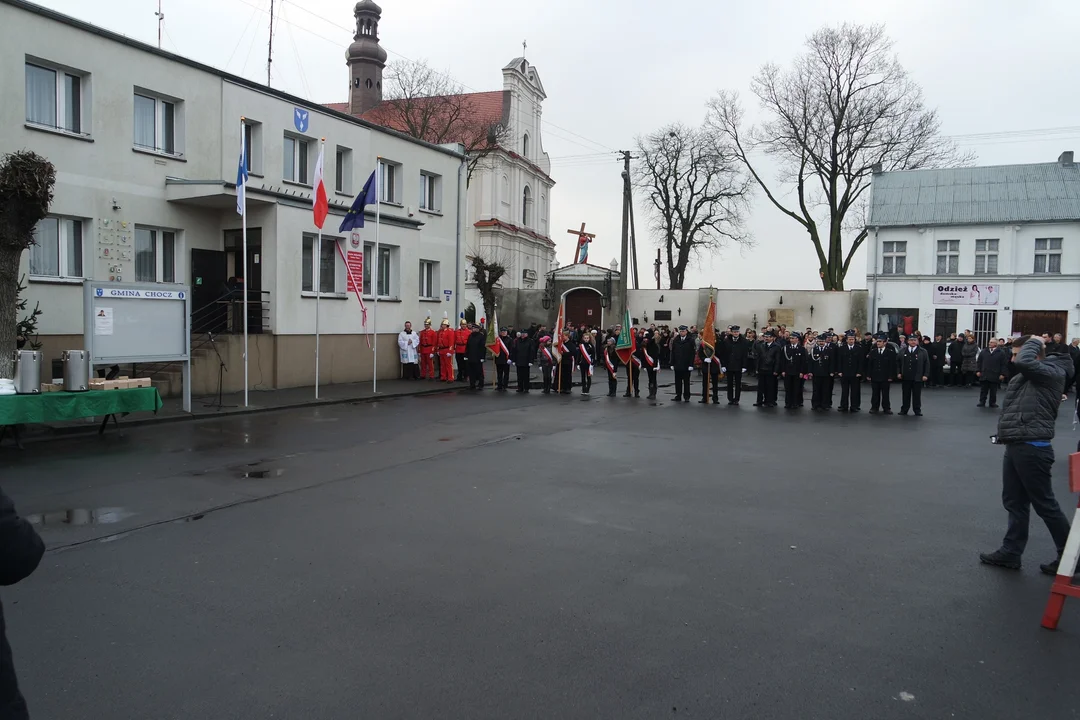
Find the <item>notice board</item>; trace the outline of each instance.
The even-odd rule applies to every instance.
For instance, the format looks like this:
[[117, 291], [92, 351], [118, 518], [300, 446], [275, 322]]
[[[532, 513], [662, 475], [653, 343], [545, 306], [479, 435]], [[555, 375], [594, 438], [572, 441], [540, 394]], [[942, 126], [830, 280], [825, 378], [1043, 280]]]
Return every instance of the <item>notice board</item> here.
[[84, 340], [93, 364], [107, 364], [182, 361], [188, 360], [190, 352], [190, 291], [187, 286], [151, 283], [118, 283], [87, 280], [84, 284]]

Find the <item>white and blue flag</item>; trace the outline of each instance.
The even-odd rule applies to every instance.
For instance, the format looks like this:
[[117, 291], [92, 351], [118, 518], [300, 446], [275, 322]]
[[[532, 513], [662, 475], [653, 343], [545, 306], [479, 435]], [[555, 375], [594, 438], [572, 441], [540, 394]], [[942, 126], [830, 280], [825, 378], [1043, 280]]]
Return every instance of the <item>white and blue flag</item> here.
[[246, 159], [246, 155], [243, 140], [240, 154], [236, 184], [236, 190], [237, 202], [236, 209], [238, 214], [242, 216], [246, 216], [246, 186], [249, 176]]

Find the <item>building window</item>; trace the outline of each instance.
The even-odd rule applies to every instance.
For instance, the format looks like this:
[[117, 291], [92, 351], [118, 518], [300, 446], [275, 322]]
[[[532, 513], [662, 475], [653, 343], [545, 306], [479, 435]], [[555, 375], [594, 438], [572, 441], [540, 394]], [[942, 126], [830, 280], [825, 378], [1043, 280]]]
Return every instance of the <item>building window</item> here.
[[935, 335], [939, 334], [946, 338], [957, 331], [957, 309], [935, 309], [935, 320], [934, 331]]
[[254, 121], [245, 120], [243, 127], [243, 136], [245, 160], [249, 174], [260, 176], [263, 174], [262, 135], [262, 124]]
[[286, 134], [284, 138], [283, 155], [284, 166], [283, 171], [283, 180], [306, 185], [311, 184], [308, 172], [310, 145], [308, 140]]
[[1048, 239], [1035, 239], [1034, 273], [1052, 273], [1056, 274], [1061, 272], [1061, 260], [1062, 238], [1052, 238]]
[[902, 275], [906, 273], [906, 241], [887, 241], [883, 243], [883, 256], [882, 273]]
[[420, 178], [421, 182], [420, 193], [420, 208], [432, 212], [439, 212], [441, 209], [441, 177], [437, 175], [424, 172], [422, 172]]
[[170, 283], [175, 282], [175, 231], [139, 227], [135, 227], [135, 282], [153, 282]]
[[437, 269], [439, 264], [433, 261], [421, 260], [419, 264], [419, 297], [423, 299], [435, 299], [437, 294], [436, 286], [438, 278]]
[[976, 239], [975, 272], [976, 275], [993, 274], [997, 274], [998, 270], [998, 249], [999, 241], [996, 239]]
[[[378, 253], [377, 286], [378, 296], [388, 298], [394, 295], [391, 282], [392, 278], [392, 260], [394, 256], [394, 248], [380, 244]], [[363, 291], [365, 295], [372, 296], [371, 279], [371, 271], [373, 263], [374, 244], [364, 244], [364, 266]]]
[[82, 135], [83, 97], [84, 76], [27, 62], [25, 66], [26, 104], [26, 122]]
[[[509, 182], [507, 176], [503, 174], [500, 184], [500, 202], [504, 205], [508, 206], [511, 204], [511, 200], [509, 190]], [[505, 212], [510, 213], [510, 209]]]
[[523, 135], [522, 154], [525, 159], [529, 159], [529, 137], [527, 133]]
[[979, 348], [986, 348], [991, 339], [997, 339], [997, 310], [973, 310], [973, 331], [975, 335], [977, 344]]
[[136, 148], [172, 155], [180, 155], [178, 127], [178, 111], [176, 102], [136, 92], [134, 96], [134, 144]]
[[353, 190], [352, 183], [352, 149], [341, 146], [337, 146], [335, 156], [335, 190], [340, 193], [351, 194]]
[[383, 160], [379, 162], [379, 196], [380, 202], [395, 204], [400, 204], [400, 195], [398, 183], [400, 182], [400, 172], [401, 166], [388, 161]]
[[526, 227], [531, 227], [530, 216], [532, 200], [530, 187], [526, 186], [523, 193], [522, 208], [522, 225]]
[[[337, 293], [337, 268], [336, 239], [331, 237], [323, 237], [319, 251], [319, 293]], [[319, 243], [316, 236], [306, 233], [303, 237], [302, 260], [302, 292], [314, 292], [315, 279], [314, 262], [316, 247]]]
[[959, 240], [939, 240], [937, 243], [937, 253], [936, 274], [958, 274], [959, 270]]
[[30, 248], [30, 276], [43, 277], [83, 278], [83, 221], [77, 219], [54, 217], [48, 217], [39, 221], [34, 231], [34, 243]]

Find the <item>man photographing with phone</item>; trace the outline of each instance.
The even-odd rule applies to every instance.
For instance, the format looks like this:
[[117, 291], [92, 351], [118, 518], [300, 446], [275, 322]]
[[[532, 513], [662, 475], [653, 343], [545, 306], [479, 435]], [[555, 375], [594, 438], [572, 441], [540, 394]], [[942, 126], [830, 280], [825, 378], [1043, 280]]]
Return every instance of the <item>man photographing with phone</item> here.
[[1016, 373], [1007, 385], [995, 442], [1004, 445], [1002, 503], [1008, 514], [1008, 527], [1000, 548], [991, 553], [980, 554], [980, 562], [1018, 571], [1028, 538], [1030, 510], [1032, 506], [1047, 526], [1057, 549], [1058, 558], [1039, 567], [1044, 574], [1055, 575], [1070, 531], [1070, 523], [1058, 505], [1052, 488], [1051, 471], [1054, 462], [1053, 441], [1058, 410], [1067, 383], [1074, 373], [1073, 362], [1067, 351], [1055, 346], [1048, 356], [1045, 342], [1041, 337], [1028, 335], [1013, 342], [1013, 362]]

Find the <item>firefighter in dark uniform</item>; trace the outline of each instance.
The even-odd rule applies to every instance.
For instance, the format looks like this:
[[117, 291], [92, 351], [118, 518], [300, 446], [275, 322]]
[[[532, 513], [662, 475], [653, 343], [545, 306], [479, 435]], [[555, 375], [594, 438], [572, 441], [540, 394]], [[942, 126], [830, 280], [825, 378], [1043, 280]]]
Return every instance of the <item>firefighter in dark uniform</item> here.
[[693, 370], [695, 347], [695, 343], [693, 337], [689, 335], [687, 325], [679, 326], [678, 334], [673, 338], [670, 356], [671, 363], [674, 369], [675, 381], [675, 402], [690, 401], [690, 381]]
[[[643, 369], [647, 372], [649, 393], [646, 399], [655, 399], [658, 391], [657, 371], [659, 360], [659, 348], [656, 342], [654, 332], [644, 329], [638, 339], [638, 347], [641, 352], [640, 357]], [[635, 392], [638, 390], [635, 385]]]
[[713, 405], [718, 404], [719, 400], [719, 384], [721, 368], [719, 359], [713, 351], [704, 342], [699, 346], [697, 355], [700, 360], [703, 377], [701, 398], [698, 404], [707, 404], [709, 394], [711, 391]]
[[739, 405], [741, 394], [742, 375], [745, 368], [750, 350], [750, 343], [741, 333], [741, 328], [737, 325], [729, 326], [729, 336], [723, 344], [721, 351], [721, 372], [726, 373], [728, 405]]
[[866, 363], [866, 373], [870, 378], [872, 388], [871, 405], [870, 413], [877, 414], [879, 406], [884, 414], [891, 414], [890, 389], [897, 373], [897, 357], [895, 351], [888, 344], [886, 334], [881, 333], [876, 336], [876, 347], [868, 353]]
[[776, 340], [774, 332], [770, 330], [766, 330], [763, 335], [763, 340], [758, 349], [758, 396], [755, 406], [762, 407], [776, 407], [778, 398], [778, 384], [780, 371], [781, 346]]
[[855, 332], [850, 330], [845, 333], [845, 342], [840, 348], [838, 353], [837, 374], [841, 383], [841, 397], [838, 411], [856, 413], [860, 411], [861, 401], [861, 385], [865, 371], [866, 352], [862, 345], [856, 341]]
[[811, 348], [809, 355], [809, 373], [812, 380], [812, 393], [811, 408], [816, 411], [825, 411], [831, 404], [831, 397], [832, 389], [830, 384], [835, 371], [836, 356], [825, 332], [818, 336], [816, 345]]
[[791, 332], [789, 339], [789, 344], [783, 348], [779, 360], [780, 373], [784, 382], [785, 392], [785, 409], [795, 409], [802, 406], [803, 402], [802, 393], [802, 376], [807, 370], [807, 361], [805, 349], [802, 345], [802, 338], [799, 333]]

